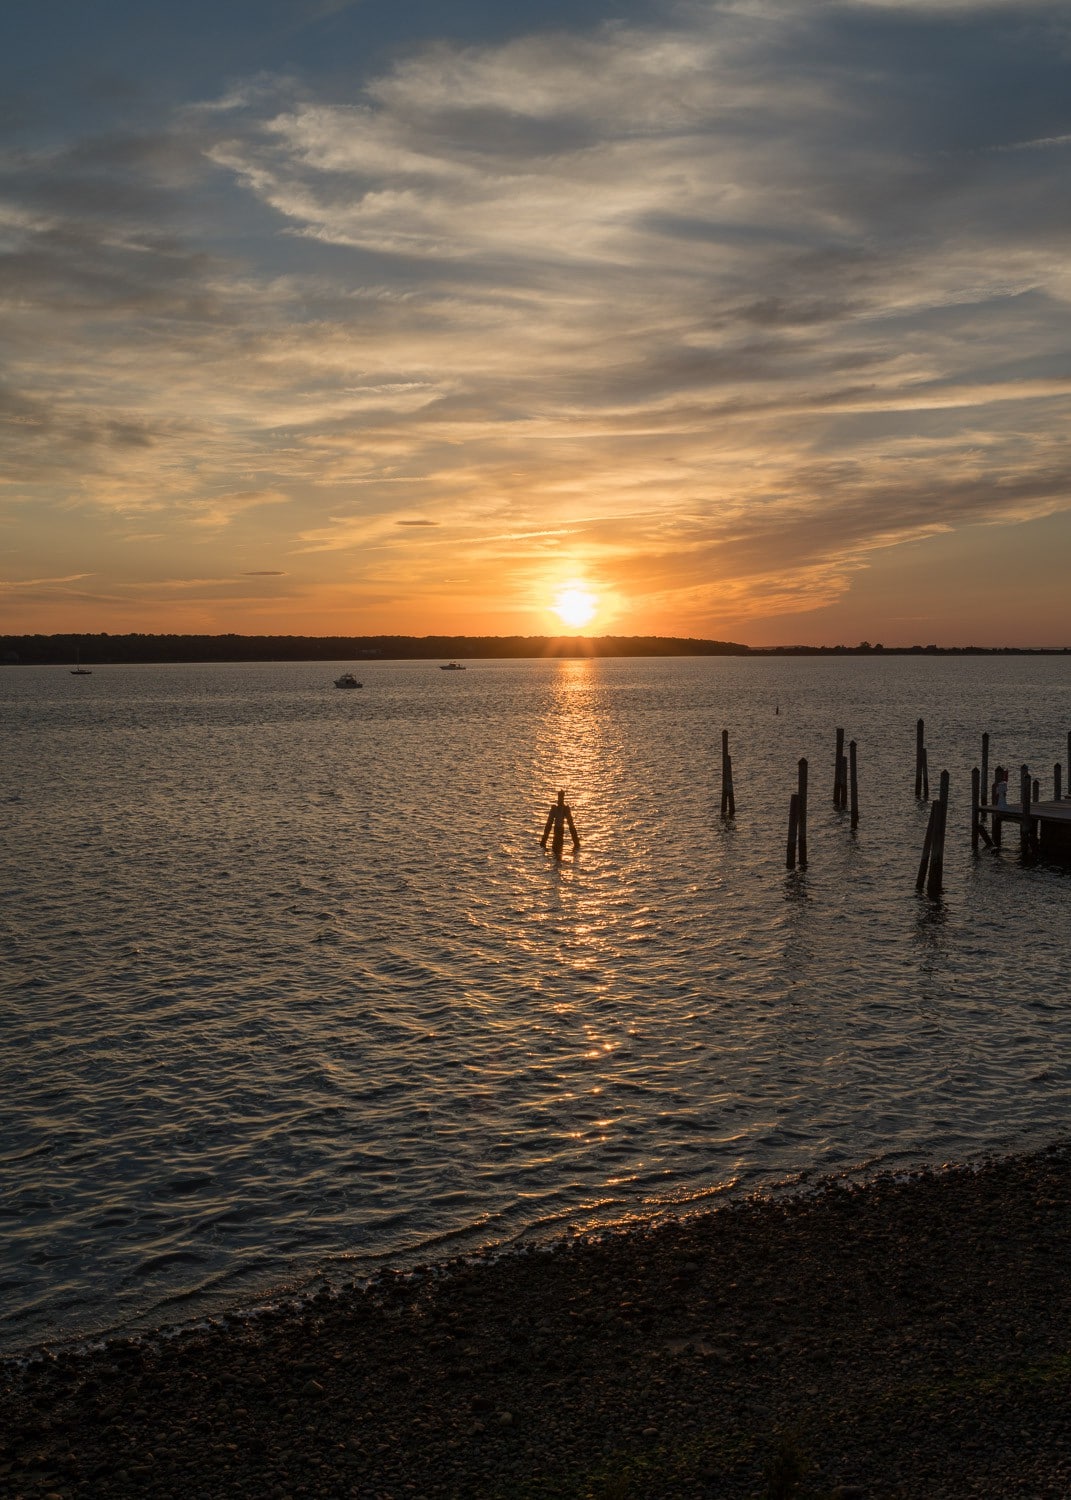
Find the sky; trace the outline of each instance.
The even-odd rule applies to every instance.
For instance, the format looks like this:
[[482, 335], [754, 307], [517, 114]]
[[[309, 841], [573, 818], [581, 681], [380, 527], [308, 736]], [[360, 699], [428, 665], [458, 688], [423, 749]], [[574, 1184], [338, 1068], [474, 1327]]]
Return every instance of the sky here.
[[0, 7], [0, 631], [327, 634], [652, 634], [770, 644], [1071, 646], [1071, 11], [1063, 1], [629, 0], [213, 0], [38, 0]]

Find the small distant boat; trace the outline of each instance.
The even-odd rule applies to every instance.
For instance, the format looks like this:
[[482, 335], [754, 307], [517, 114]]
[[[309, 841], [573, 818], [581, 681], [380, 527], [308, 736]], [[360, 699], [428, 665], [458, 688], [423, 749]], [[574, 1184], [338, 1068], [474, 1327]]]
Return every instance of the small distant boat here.
[[461, 664], [455, 661], [452, 661], [448, 663], [440, 666], [440, 670], [447, 671], [462, 671], [466, 668]]
[[69, 670], [71, 675], [92, 675], [92, 669], [80, 667], [78, 667]]
[[334, 680], [334, 686], [339, 689], [358, 689], [362, 687], [362, 684], [352, 672], [345, 672]]

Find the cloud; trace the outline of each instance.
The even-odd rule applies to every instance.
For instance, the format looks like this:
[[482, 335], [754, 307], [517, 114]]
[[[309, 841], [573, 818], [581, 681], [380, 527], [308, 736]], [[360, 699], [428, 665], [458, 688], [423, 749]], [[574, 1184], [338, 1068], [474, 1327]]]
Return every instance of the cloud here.
[[61, 585], [79, 581], [92, 575], [86, 573], [76, 573], [58, 577], [25, 579], [8, 579], [0, 578], [0, 589], [12, 589], [35, 588], [48, 585]]
[[4, 493], [112, 516], [152, 513], [154, 532], [227, 548], [229, 533], [312, 558], [349, 584], [413, 590], [440, 576], [450, 547], [466, 547], [488, 589], [533, 588], [553, 558], [566, 555], [661, 608], [674, 597], [699, 620], [730, 602], [741, 615], [828, 603], [878, 549], [943, 526], [1016, 520], [1068, 507], [1068, 207], [1063, 147], [1071, 135], [1071, 37], [1060, 7], [747, 3], [654, 10], [647, 25], [618, 23], [481, 45], [420, 47], [345, 92], [261, 74], [146, 131], [23, 150], [0, 161], [0, 251], [8, 293], [0, 324], [11, 358], [0, 408]]

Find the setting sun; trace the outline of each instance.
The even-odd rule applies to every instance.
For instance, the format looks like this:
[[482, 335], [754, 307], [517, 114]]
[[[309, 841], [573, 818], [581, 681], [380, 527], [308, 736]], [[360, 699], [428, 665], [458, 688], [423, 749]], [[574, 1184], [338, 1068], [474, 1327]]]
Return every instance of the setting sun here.
[[557, 595], [551, 608], [568, 627], [581, 628], [590, 622], [595, 615], [598, 601], [595, 596], [580, 587], [571, 586], [564, 589]]

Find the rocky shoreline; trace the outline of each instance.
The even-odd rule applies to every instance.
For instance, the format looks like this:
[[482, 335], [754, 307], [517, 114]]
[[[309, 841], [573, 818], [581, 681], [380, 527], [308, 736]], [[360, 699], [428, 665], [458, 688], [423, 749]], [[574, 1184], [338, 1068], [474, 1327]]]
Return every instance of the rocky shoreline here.
[[0, 1366], [0, 1493], [13, 1497], [183, 1497], [325, 1497], [583, 1500], [865, 1497], [1067, 1497], [1071, 1489], [1071, 1149], [1061, 1144], [1041, 1152], [852, 1185], [834, 1182], [807, 1196], [737, 1202], [700, 1216], [500, 1257], [381, 1276], [371, 1285], [168, 1338], [114, 1341], [96, 1350], [63, 1352]]

